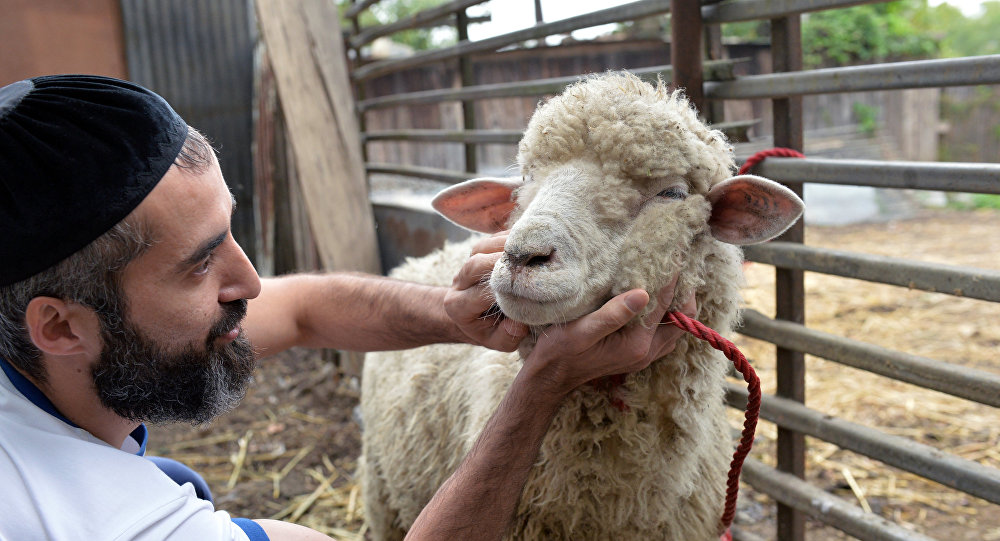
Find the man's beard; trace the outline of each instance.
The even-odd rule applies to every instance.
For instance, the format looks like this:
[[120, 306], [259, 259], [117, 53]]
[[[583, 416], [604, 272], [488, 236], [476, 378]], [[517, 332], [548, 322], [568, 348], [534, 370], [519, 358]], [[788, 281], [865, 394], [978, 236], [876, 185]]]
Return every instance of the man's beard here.
[[104, 348], [91, 373], [101, 403], [123, 418], [134, 421], [156, 423], [176, 422], [205, 423], [235, 407], [244, 397], [255, 367], [253, 349], [243, 332], [231, 343], [219, 345], [217, 339], [232, 330], [245, 317], [247, 300], [239, 300], [222, 305], [224, 315], [210, 330], [203, 349], [189, 343], [177, 352], [168, 350], [119, 314], [99, 310]]

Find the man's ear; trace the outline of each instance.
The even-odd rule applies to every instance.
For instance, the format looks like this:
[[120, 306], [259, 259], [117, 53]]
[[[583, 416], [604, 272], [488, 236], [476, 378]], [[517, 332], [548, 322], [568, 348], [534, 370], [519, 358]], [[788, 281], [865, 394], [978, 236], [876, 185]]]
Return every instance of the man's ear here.
[[39, 296], [30, 300], [25, 313], [26, 324], [31, 340], [38, 349], [47, 354], [59, 356], [83, 354], [96, 354], [100, 352], [102, 345], [99, 322], [96, 314], [92, 309], [81, 304], [51, 297]]
[[801, 215], [804, 209], [804, 203], [794, 192], [775, 182], [762, 177], [751, 175], [741, 175], [727, 179], [712, 187], [707, 196], [712, 206], [712, 212], [709, 221], [713, 237], [724, 242], [737, 245], [746, 245], [764, 242], [778, 236], [790, 227]]
[[516, 206], [512, 196], [513, 192], [524, 183], [520, 178], [477, 178], [454, 185], [439, 192], [432, 201], [433, 208], [449, 220], [465, 228], [484, 233], [493, 233], [506, 229], [508, 218]]

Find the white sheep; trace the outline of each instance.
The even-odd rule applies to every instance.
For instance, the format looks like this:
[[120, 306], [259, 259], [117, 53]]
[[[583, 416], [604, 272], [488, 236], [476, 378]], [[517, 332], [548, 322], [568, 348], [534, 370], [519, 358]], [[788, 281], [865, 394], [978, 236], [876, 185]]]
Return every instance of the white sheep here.
[[[681, 93], [648, 84], [625, 72], [587, 78], [542, 105], [534, 114], [519, 145], [520, 179], [476, 179], [448, 188], [435, 199], [435, 208], [454, 222], [477, 231], [492, 232], [511, 227], [504, 254], [492, 273], [489, 283], [500, 309], [508, 316], [531, 325], [535, 334], [594, 310], [613, 296], [637, 286], [654, 294], [678, 273], [675, 303], [695, 291], [699, 321], [725, 334], [736, 322], [742, 273], [739, 244], [762, 242], [783, 232], [801, 214], [802, 202], [788, 189], [758, 176], [733, 177], [732, 151], [721, 133], [704, 126]], [[724, 415], [723, 382], [730, 361], [702, 341], [686, 335], [673, 351], [611, 390], [585, 385], [570, 395], [552, 423], [520, 501], [508, 539], [718, 540], [728, 466], [734, 448]], [[369, 354], [365, 360], [361, 407], [365, 426], [361, 470], [366, 519], [375, 539], [400, 539], [438, 488], [462, 461], [519, 369], [522, 357], [465, 345], [435, 345], [407, 351]], [[447, 286], [468, 256], [471, 242], [452, 244], [424, 258], [410, 260], [392, 274], [401, 279]], [[616, 407], [610, 394], [623, 399], [627, 407]], [[533, 344], [530, 338], [520, 348], [525, 356]]]

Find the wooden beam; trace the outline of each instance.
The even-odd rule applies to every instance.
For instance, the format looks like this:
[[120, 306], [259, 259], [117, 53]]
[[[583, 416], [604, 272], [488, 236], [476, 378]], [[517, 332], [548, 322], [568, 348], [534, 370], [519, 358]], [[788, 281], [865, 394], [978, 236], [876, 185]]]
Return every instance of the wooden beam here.
[[256, 6], [263, 39], [270, 56], [297, 172], [323, 266], [326, 270], [350, 270], [380, 272], [372, 209], [369, 202], [358, 128], [336, 5], [320, 0], [257, 0]]

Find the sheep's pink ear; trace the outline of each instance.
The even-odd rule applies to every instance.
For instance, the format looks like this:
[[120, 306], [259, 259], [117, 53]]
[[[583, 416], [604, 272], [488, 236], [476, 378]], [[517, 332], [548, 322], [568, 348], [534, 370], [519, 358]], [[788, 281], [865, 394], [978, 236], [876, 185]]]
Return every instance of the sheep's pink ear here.
[[760, 243], [772, 239], [787, 230], [802, 214], [804, 207], [802, 200], [791, 190], [773, 181], [753, 175], [740, 175], [722, 181], [710, 190], [707, 197], [712, 206], [712, 212], [709, 221], [713, 237], [724, 242], [737, 245], [744, 245]]
[[460, 226], [479, 232], [492, 233], [505, 229], [509, 216], [516, 206], [512, 196], [513, 191], [522, 185], [521, 178], [479, 178], [466, 181], [447, 188], [438, 193], [432, 201], [432, 207], [446, 218]]

